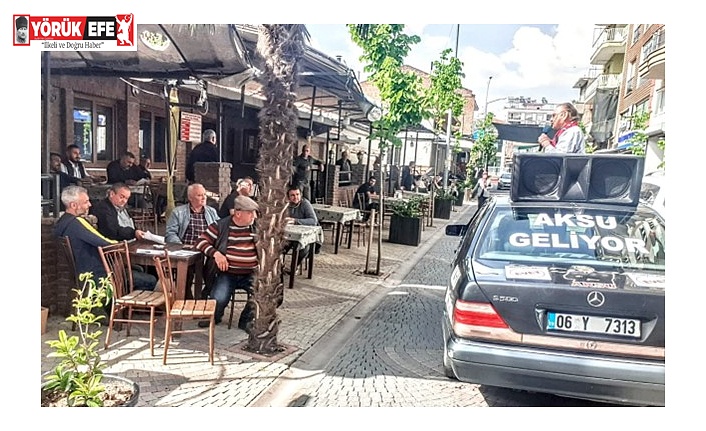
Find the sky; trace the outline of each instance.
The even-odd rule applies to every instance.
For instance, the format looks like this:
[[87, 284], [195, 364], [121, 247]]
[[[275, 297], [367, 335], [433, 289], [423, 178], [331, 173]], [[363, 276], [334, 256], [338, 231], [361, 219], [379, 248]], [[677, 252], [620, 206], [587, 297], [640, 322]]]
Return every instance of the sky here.
[[[500, 98], [521, 96], [533, 98], [539, 101], [545, 97], [549, 103], [560, 103], [578, 99], [578, 89], [572, 88], [578, 79], [588, 72], [593, 40], [594, 24], [565, 23], [554, 24], [405, 24], [405, 34], [420, 36], [421, 42], [413, 46], [404, 63], [429, 73], [432, 61], [438, 60], [442, 51], [448, 47], [456, 57], [456, 42], [458, 33], [458, 58], [463, 62], [463, 74], [462, 85], [476, 94], [476, 101], [482, 113], [487, 98], [490, 111], [500, 108], [504, 102]], [[345, 63], [360, 76], [361, 80], [368, 79], [359, 58], [364, 53], [351, 39], [346, 26], [342, 24], [311, 24], [306, 26], [311, 35], [311, 46], [333, 57], [340, 55]]]
[[[19, 5], [8, 1], [0, 3], [4, 40], [0, 45], [4, 61], [5, 139], [7, 162], [1, 176], [6, 189], [5, 210], [0, 212], [4, 241], [17, 265], [4, 267], [2, 280], [7, 290], [38, 304], [42, 284], [38, 269], [40, 241], [38, 192], [38, 178], [42, 137], [40, 51], [12, 46], [12, 15], [75, 16], [109, 16], [134, 12], [137, 23], [230, 23], [287, 22], [322, 23], [309, 25], [315, 46], [332, 56], [340, 53], [353, 68], [358, 58], [350, 45], [346, 51], [346, 34], [342, 23], [340, 31], [319, 32], [316, 26], [338, 22], [445, 22], [461, 16], [465, 22], [488, 23], [555, 22], [559, 25], [500, 25], [491, 36], [482, 25], [461, 25], [459, 51], [467, 78], [464, 84], [484, 102], [488, 75], [492, 77], [489, 100], [507, 96], [547, 97], [552, 102], [575, 98], [579, 94], [571, 88], [577, 77], [587, 70], [593, 22], [668, 22], [670, 51], [669, 58], [670, 124], [667, 157], [674, 187], [670, 189], [670, 214], [677, 216], [695, 208], [696, 189], [676, 185], [699, 182], [687, 179], [703, 169], [704, 154], [697, 114], [701, 109], [697, 92], [703, 85], [702, 73], [690, 48], [703, 39], [699, 14], [680, 13], [678, 21], [666, 20], [662, 2], [644, 0], [639, 3], [596, 0], [589, 3], [541, 3], [513, 0], [501, 2], [436, 1], [432, 8], [377, 0], [360, 0], [346, 5], [328, 0], [268, 1], [265, 8], [253, 3], [201, 1], [196, 4], [176, 3], [167, 8], [160, 2], [69, 2], [62, 0], [37, 0]], [[669, 286], [680, 284], [680, 288], [668, 290], [668, 313], [676, 318], [668, 327], [669, 347], [667, 409], [640, 409], [640, 417], [631, 417], [633, 425], [666, 426], [665, 413], [693, 412], [700, 407], [699, 397], [692, 397], [693, 370], [701, 366], [688, 341], [703, 323], [697, 319], [703, 313], [704, 291], [694, 277], [694, 269], [704, 265], [699, 254], [687, 252], [700, 244], [692, 223], [670, 224]], [[289, 429], [330, 429], [331, 423], [353, 422], [360, 426], [379, 427], [380, 419], [393, 417], [395, 426], [411, 425], [411, 429], [459, 426], [452, 419], [460, 417], [451, 410], [407, 409], [283, 409], [265, 418], [270, 427], [285, 426]], [[444, 47], [455, 48], [455, 24], [430, 25], [408, 24], [423, 41], [409, 56], [411, 65], [425, 71]], [[537, 429], [546, 428], [546, 410], [529, 408], [520, 410], [494, 409], [473, 410], [473, 425], [515, 425]], [[26, 361], [16, 354], [4, 355], [0, 360], [19, 376], [36, 376], [40, 359], [36, 339], [20, 331], [6, 331], [5, 342], [16, 352], [29, 352]], [[26, 415], [26, 407], [36, 406], [36, 390], [31, 385], [14, 385], [10, 398], [23, 409], [8, 409], [26, 424], [45, 425], [49, 419], [54, 429], [71, 429], [68, 411]], [[573, 409], [554, 409], [550, 414], [557, 424], [570, 424], [572, 430], [623, 429], [625, 409], [602, 410], [600, 416], [589, 413], [590, 421], [575, 420]], [[6, 301], [2, 306], [4, 323], [16, 328], [38, 329], [26, 307]], [[203, 416], [185, 408], [169, 411], [171, 423], [203, 426]], [[256, 425], [263, 417], [259, 410], [239, 409], [234, 423], [240, 426]], [[105, 429], [117, 429], [122, 422], [111, 420], [110, 411], [86, 412]], [[206, 412], [216, 422], [227, 424], [235, 420], [231, 409], [216, 409]], [[141, 415], [142, 422], [159, 427], [160, 415], [152, 415], [151, 409], [139, 409], [133, 415]]]

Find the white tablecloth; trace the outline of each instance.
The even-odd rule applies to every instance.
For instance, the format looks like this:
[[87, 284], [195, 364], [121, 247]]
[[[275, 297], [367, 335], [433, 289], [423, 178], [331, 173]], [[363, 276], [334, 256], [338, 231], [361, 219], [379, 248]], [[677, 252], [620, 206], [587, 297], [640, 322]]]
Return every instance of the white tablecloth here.
[[314, 243], [323, 244], [324, 240], [323, 229], [319, 226], [295, 225], [291, 224], [284, 227], [284, 239], [291, 241], [296, 241], [299, 245], [299, 249], [302, 249], [310, 244]]
[[330, 222], [345, 223], [350, 221], [359, 219], [361, 217], [359, 209], [319, 204], [312, 204], [312, 205], [319, 221]]

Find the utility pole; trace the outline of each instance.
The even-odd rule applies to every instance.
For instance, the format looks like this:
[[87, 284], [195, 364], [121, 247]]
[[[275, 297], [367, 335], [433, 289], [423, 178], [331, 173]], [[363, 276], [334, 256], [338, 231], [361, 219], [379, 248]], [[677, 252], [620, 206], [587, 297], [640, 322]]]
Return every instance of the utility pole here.
[[[451, 160], [450, 147], [452, 115], [452, 108], [449, 106], [447, 122], [446, 139], [446, 145], [445, 158], [443, 178], [443, 188], [446, 190], [448, 187], [448, 179]], [[460, 28], [460, 24], [457, 24], [456, 40], [455, 47], [455, 58], [458, 58], [458, 49]]]
[[487, 117], [488, 111], [488, 101], [489, 89], [492, 78], [492, 76], [489, 76], [488, 81], [486, 92], [485, 103], [485, 109], [484, 113], [485, 117]]

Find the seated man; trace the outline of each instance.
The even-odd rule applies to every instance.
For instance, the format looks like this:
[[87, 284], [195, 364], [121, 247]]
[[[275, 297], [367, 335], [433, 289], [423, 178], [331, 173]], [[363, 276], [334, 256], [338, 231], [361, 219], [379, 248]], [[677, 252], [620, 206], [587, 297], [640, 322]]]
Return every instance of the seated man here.
[[[66, 236], [70, 240], [78, 274], [92, 272], [96, 283], [102, 277], [107, 276], [97, 248], [105, 246], [118, 242], [103, 235], [92, 226], [85, 218], [91, 205], [86, 188], [73, 185], [66, 187], [62, 192], [61, 199], [67, 210], [57, 222], [54, 229], [54, 234], [58, 237]], [[134, 288], [144, 290], [153, 290], [157, 282], [157, 278], [146, 273], [133, 270]]]
[[132, 169], [135, 164], [135, 157], [133, 153], [129, 152], [126, 152], [122, 154], [120, 158], [112, 161], [106, 166], [107, 182], [109, 184], [121, 183], [129, 185], [134, 185], [140, 178], [137, 177], [137, 172]]
[[[235, 197], [233, 215], [222, 219], [209, 225], [207, 229], [202, 233], [197, 242], [195, 248], [202, 252], [211, 261], [206, 263], [206, 268], [209, 272], [206, 276], [207, 286], [210, 290], [209, 297], [216, 300], [215, 324], [220, 324], [226, 308], [235, 289], [241, 289], [251, 292], [254, 273], [258, 265], [258, 261], [253, 224], [257, 217], [258, 204], [250, 198], [243, 196]], [[209, 325], [209, 321], [201, 321], [198, 326], [205, 327]]]
[[81, 160], [81, 151], [79, 146], [74, 144], [66, 146], [65, 152], [65, 156], [62, 161], [62, 172], [66, 173], [70, 176], [89, 183], [98, 180], [87, 172]]
[[[71, 185], [80, 185], [81, 181], [77, 178], [70, 175], [62, 171], [62, 162], [60, 154], [51, 152], [50, 157], [50, 169], [52, 174], [58, 174], [59, 190], [59, 196], [62, 190]], [[53, 199], [55, 187], [52, 183], [49, 190], [49, 199]], [[65, 209], [63, 202], [60, 202], [60, 206], [59, 211], [64, 211]]]
[[[371, 176], [367, 182], [357, 188], [353, 201], [353, 206], [354, 208], [363, 210], [363, 220], [367, 222], [370, 216], [370, 211], [374, 209], [379, 212], [379, 204], [371, 202], [371, 196], [377, 196], [376, 179], [375, 177]], [[360, 197], [362, 196], [364, 201], [360, 203]]]
[[234, 201], [237, 196], [242, 196], [251, 197], [254, 183], [252, 177], [247, 176], [237, 181], [236, 186], [223, 202], [218, 212], [219, 217], [223, 218], [232, 215]]
[[[93, 214], [97, 219], [98, 231], [107, 238], [117, 241], [137, 239], [142, 239], [144, 235], [143, 231], [135, 229], [135, 225], [133, 220], [125, 207], [127, 202], [130, 197], [130, 189], [124, 184], [118, 183], [112, 185], [108, 192], [108, 196], [104, 199], [98, 202], [93, 208]], [[145, 290], [153, 290], [157, 280], [154, 275], [138, 271], [133, 273], [133, 279], [135, 288]]]
[[[295, 185], [289, 185], [287, 192], [287, 196], [289, 200], [288, 213], [288, 217], [285, 217], [285, 223], [290, 224], [294, 224], [315, 226], [319, 223], [315, 212], [311, 204], [307, 199], [302, 197], [299, 187]], [[297, 267], [306, 258], [311, 250], [312, 243], [305, 248], [299, 251], [298, 259], [296, 263]], [[290, 242], [283, 247], [283, 253], [286, 253], [294, 247], [299, 245], [295, 242]]]
[[[206, 205], [206, 191], [202, 184], [194, 183], [187, 187], [187, 195], [188, 203], [175, 207], [166, 223], [165, 242], [170, 243], [183, 244], [189, 246], [194, 246], [197, 242], [200, 236], [207, 228], [211, 224], [215, 222], [219, 219], [217, 212], [213, 207]], [[191, 289], [192, 281], [194, 276], [192, 267], [190, 267], [187, 276], [187, 280], [186, 299], [193, 299], [193, 293]], [[203, 289], [202, 294], [205, 296], [209, 293]]]

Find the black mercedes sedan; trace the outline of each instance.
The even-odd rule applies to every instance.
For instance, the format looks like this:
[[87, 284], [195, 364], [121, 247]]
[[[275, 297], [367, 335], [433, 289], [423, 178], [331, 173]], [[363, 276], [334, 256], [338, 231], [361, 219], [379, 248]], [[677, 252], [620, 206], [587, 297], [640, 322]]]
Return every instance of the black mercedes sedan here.
[[442, 326], [444, 341], [443, 367], [447, 376], [467, 382], [622, 404], [664, 406], [665, 399], [665, 220], [653, 209], [638, 202], [644, 161], [640, 157], [619, 155], [567, 155], [526, 154], [515, 156], [511, 195], [494, 196], [464, 225], [447, 225], [446, 234], [462, 236], [454, 261], [446, 292]]

